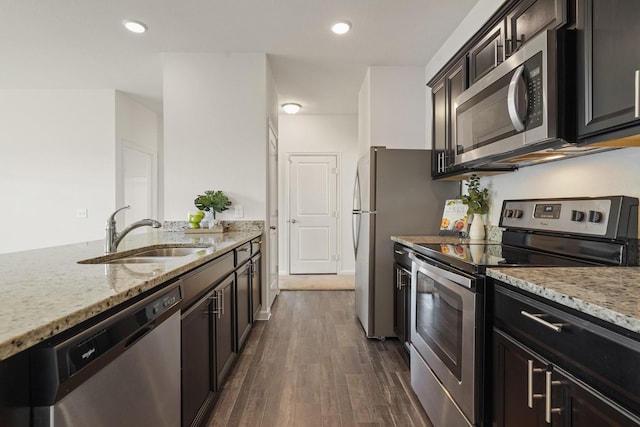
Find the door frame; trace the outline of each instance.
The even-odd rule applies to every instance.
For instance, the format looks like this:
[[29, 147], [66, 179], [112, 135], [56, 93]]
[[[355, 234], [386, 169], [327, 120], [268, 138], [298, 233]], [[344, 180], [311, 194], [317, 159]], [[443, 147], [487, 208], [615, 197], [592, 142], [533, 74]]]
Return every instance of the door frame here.
[[337, 274], [341, 273], [343, 260], [342, 249], [342, 188], [342, 171], [341, 154], [338, 152], [286, 152], [286, 162], [285, 185], [286, 190], [285, 205], [285, 214], [281, 220], [284, 238], [283, 241], [287, 243], [281, 249], [283, 253], [281, 259], [285, 265], [280, 268], [288, 274], [291, 274], [290, 269], [290, 232], [289, 228], [290, 214], [291, 179], [290, 170], [291, 156], [335, 156], [337, 169], [336, 182], [336, 253], [338, 257], [337, 264]]

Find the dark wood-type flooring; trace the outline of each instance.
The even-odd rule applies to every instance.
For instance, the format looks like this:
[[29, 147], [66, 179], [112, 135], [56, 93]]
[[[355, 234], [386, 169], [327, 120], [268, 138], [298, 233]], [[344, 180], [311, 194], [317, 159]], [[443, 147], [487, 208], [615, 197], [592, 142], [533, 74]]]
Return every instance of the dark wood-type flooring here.
[[282, 291], [274, 304], [272, 318], [267, 322], [257, 322], [218, 400], [208, 426], [301, 426], [432, 426], [410, 386], [409, 368], [401, 356], [402, 346], [395, 338], [382, 341], [366, 339], [355, 315], [354, 291]]

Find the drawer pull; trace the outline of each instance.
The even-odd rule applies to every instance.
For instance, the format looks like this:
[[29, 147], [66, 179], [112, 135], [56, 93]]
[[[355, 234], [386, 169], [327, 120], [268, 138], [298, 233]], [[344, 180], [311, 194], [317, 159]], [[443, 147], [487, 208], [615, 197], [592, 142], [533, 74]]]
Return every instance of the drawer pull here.
[[636, 70], [635, 73], [635, 118], [640, 118], [640, 70]]
[[557, 332], [561, 332], [562, 326], [562, 324], [553, 324], [542, 319], [541, 316], [545, 316], [542, 314], [532, 314], [523, 310], [522, 309], [521, 314], [526, 317], [537, 322], [542, 325]]
[[395, 254], [400, 255], [405, 255], [406, 253], [405, 251], [399, 250], [394, 250]]

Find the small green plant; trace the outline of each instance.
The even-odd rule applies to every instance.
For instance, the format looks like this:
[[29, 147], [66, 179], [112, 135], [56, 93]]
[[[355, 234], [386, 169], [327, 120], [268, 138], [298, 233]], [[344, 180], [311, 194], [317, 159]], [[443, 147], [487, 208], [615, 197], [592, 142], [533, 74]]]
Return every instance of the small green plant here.
[[196, 208], [202, 211], [212, 211], [214, 220], [216, 217], [216, 213], [219, 213], [228, 210], [228, 208], [232, 203], [225, 194], [221, 191], [205, 191], [203, 195], [198, 195], [194, 202]]
[[480, 179], [477, 175], [473, 174], [466, 180], [467, 184], [467, 190], [468, 194], [461, 196], [463, 204], [468, 205], [467, 213], [468, 215], [473, 214], [486, 214], [488, 211], [489, 194], [488, 189], [480, 187]]

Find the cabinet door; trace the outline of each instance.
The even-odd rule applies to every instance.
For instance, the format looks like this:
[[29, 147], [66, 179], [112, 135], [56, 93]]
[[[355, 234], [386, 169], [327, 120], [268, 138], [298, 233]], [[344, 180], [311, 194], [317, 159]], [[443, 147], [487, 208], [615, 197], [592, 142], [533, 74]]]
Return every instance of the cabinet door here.
[[235, 331], [234, 325], [235, 315], [234, 309], [235, 305], [234, 295], [235, 277], [233, 273], [213, 290], [217, 293], [218, 310], [215, 319], [215, 350], [216, 386], [220, 387], [228, 373], [236, 354]]
[[181, 324], [182, 342], [182, 426], [191, 426], [201, 409], [205, 407], [215, 391], [213, 379], [213, 357], [212, 304], [210, 299], [213, 294], [209, 294], [203, 298], [184, 314]]
[[251, 264], [247, 262], [236, 271], [236, 283], [237, 305], [237, 328], [238, 344], [237, 348], [240, 349], [244, 343], [249, 333], [251, 326], [250, 275], [250, 268]]
[[640, 420], [627, 414], [616, 405], [589, 387], [567, 374], [554, 370], [553, 374], [552, 399], [553, 404], [550, 410], [554, 411], [552, 421], [561, 416], [564, 425], [574, 427], [600, 427], [604, 426], [617, 427], [640, 426]]
[[500, 332], [494, 331], [493, 357], [494, 377], [493, 393], [494, 397], [493, 425], [499, 427], [526, 427], [545, 426], [544, 413], [544, 400], [543, 396], [545, 384], [546, 364], [505, 336]]
[[525, 43], [530, 40], [543, 30], [557, 28], [566, 23], [567, 19], [566, 0], [525, 0], [518, 5], [513, 12], [509, 13], [507, 17], [507, 57], [516, 51]]
[[579, 44], [579, 111], [579, 136], [583, 137], [603, 132], [640, 124], [635, 112], [637, 98], [636, 71], [640, 69], [640, 50], [637, 45], [640, 38], [640, 5], [637, 0], [580, 0], [578, 10], [578, 25], [580, 37]]
[[443, 78], [432, 88], [433, 121], [432, 162], [432, 175], [434, 176], [446, 172], [445, 165], [445, 156], [448, 146], [446, 138], [447, 130], [447, 104], [445, 79]]
[[447, 86], [448, 118], [447, 147], [445, 154], [445, 168], [448, 170], [453, 164], [455, 159], [456, 133], [456, 105], [455, 101], [459, 95], [463, 93], [466, 88], [466, 79], [465, 66], [466, 62], [464, 58], [456, 64], [456, 65], [446, 77]]
[[407, 340], [406, 315], [407, 317], [406, 304], [406, 290], [403, 284], [403, 270], [399, 265], [394, 265], [394, 332], [399, 340], [403, 343]]
[[252, 317], [252, 322], [255, 322], [257, 314], [261, 307], [262, 283], [261, 266], [261, 254], [258, 254], [253, 257], [251, 261], [251, 295]]
[[468, 54], [469, 60], [469, 82], [470, 86], [480, 79], [504, 61], [504, 21], [503, 20], [470, 49]]

